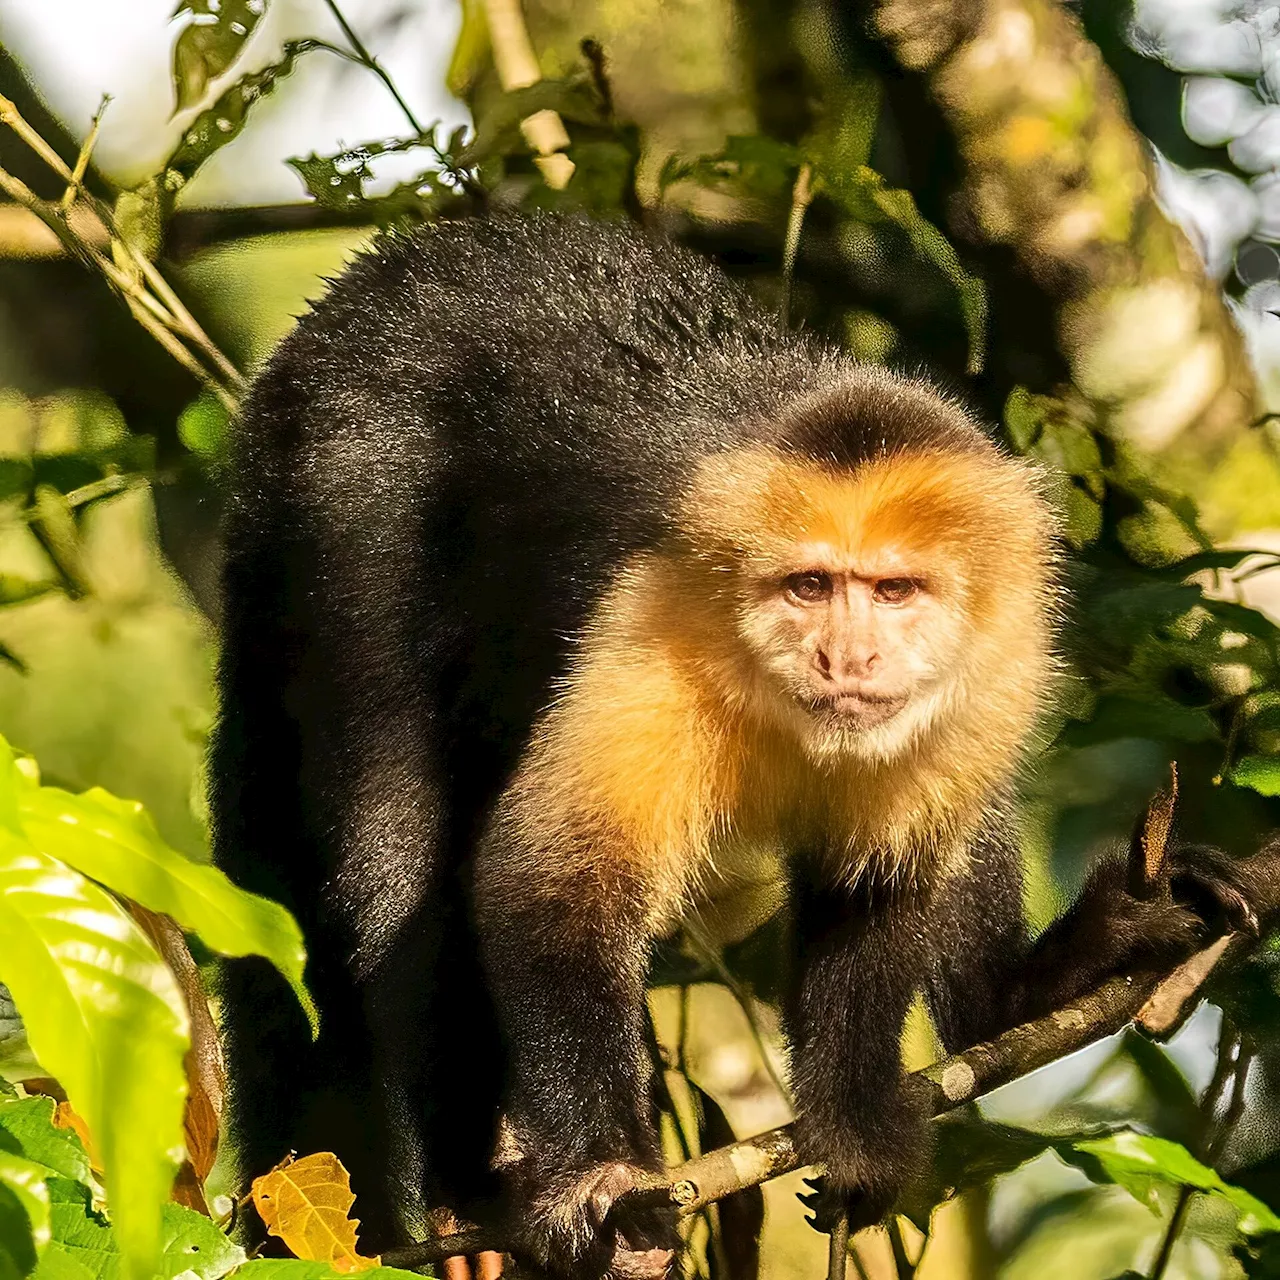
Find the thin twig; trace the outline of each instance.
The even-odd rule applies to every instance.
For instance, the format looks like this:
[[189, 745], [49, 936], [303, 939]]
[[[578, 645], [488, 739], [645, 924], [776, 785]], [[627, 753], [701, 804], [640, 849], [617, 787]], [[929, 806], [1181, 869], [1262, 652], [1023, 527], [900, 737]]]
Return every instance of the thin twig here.
[[793, 275], [806, 211], [812, 200], [812, 166], [806, 163], [801, 165], [794, 184], [785, 237], [782, 264], [782, 294], [779, 306], [779, 311], [783, 325], [788, 322], [790, 307]]
[[[19, 179], [0, 168], [0, 189], [35, 215], [53, 231], [64, 246], [85, 265], [100, 272], [124, 300], [135, 318], [176, 361], [212, 390], [231, 411], [235, 409], [246, 383], [239, 371], [208, 336], [152, 262], [123, 235], [110, 206], [83, 188], [83, 179], [107, 99], [103, 101], [74, 167], [69, 167], [25, 119], [11, 100], [0, 95], [0, 122], [11, 128], [67, 185], [57, 204], [41, 199]], [[70, 213], [80, 199], [100, 221], [109, 236], [111, 255], [102, 253], [72, 226]], [[201, 353], [211, 368], [200, 362], [190, 347]]]
[[111, 99], [109, 94], [104, 94], [97, 111], [92, 119], [90, 129], [81, 147], [75, 164], [60, 203], [62, 217], [68, 216], [71, 208], [80, 193], [90, 157], [96, 143], [104, 113]]
[[378, 60], [365, 46], [348, 22], [335, 0], [325, 0], [326, 5], [361, 63], [376, 75], [383, 83], [404, 115], [412, 130], [420, 136], [424, 133], [423, 127], [401, 94], [393, 79]]
[[847, 1214], [841, 1213], [838, 1217], [829, 1236], [827, 1280], [846, 1280], [848, 1267], [849, 1224]]
[[71, 181], [73, 171], [43, 137], [24, 119], [13, 101], [0, 94], [0, 122], [7, 125], [61, 177], [66, 181]]

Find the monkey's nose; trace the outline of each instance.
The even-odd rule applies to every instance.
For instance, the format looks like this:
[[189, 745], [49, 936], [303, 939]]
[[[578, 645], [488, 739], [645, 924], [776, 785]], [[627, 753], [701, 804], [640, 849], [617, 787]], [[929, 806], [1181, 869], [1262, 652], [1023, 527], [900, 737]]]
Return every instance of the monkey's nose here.
[[862, 653], [846, 653], [837, 651], [833, 656], [821, 647], [815, 651], [814, 668], [824, 680], [838, 686], [854, 684], [866, 680], [874, 674], [879, 664], [879, 655], [873, 649]]

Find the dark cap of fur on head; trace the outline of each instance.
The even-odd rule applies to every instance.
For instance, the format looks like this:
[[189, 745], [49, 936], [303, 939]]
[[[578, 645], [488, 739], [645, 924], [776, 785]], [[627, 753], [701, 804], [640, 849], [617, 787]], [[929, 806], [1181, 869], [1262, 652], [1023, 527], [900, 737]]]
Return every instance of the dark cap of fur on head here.
[[795, 401], [761, 428], [765, 442], [818, 463], [840, 469], [852, 469], [864, 463], [902, 452], [987, 453], [995, 446], [989, 434], [956, 403], [927, 384], [878, 368], [863, 366], [852, 370], [828, 388]]

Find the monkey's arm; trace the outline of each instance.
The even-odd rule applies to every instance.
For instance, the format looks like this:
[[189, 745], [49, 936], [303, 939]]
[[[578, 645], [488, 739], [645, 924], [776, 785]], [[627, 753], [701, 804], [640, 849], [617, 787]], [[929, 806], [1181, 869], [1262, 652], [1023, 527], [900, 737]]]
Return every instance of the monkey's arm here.
[[949, 880], [939, 898], [931, 930], [936, 946], [926, 985], [927, 999], [945, 1045], [951, 1052], [988, 1039], [1016, 1024], [1044, 1015], [1093, 989], [1109, 977], [1141, 969], [1161, 969], [1180, 960], [1212, 934], [1234, 928], [1257, 930], [1253, 901], [1271, 901], [1265, 880], [1275, 880], [1275, 858], [1233, 859], [1211, 848], [1173, 843], [1151, 884], [1134, 889], [1131, 869], [1123, 857], [1108, 858], [1094, 869], [1071, 907], [1032, 942], [1026, 926], [1022, 904], [1022, 879], [1015, 834], [1010, 823], [996, 820], [975, 840], [967, 870]]
[[915, 1093], [901, 1066], [900, 1039], [907, 1009], [924, 976], [926, 960], [921, 914], [907, 890], [872, 902], [866, 892], [828, 885], [819, 870], [798, 862], [793, 887], [794, 936], [792, 985], [784, 1008], [790, 1041], [797, 1116], [796, 1140], [805, 1160], [826, 1164], [825, 1186], [817, 1206], [816, 1226], [825, 1227], [836, 1210], [847, 1208], [854, 1226], [875, 1222], [889, 1209], [902, 1185], [922, 1166], [928, 1143], [924, 1095]]

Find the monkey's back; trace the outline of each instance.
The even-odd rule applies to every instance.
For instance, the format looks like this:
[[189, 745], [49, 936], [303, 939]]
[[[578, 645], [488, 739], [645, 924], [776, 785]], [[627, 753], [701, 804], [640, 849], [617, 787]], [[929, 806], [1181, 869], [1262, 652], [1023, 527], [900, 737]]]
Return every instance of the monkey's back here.
[[[737, 441], [769, 408], [831, 372], [809, 342], [785, 334], [718, 271], [693, 254], [630, 229], [567, 218], [500, 218], [440, 225], [412, 237], [384, 237], [346, 271], [282, 345], [253, 389], [233, 451], [226, 606], [231, 647], [243, 622], [251, 625], [261, 648], [268, 618], [303, 662], [317, 643], [330, 655], [309, 673], [332, 678], [335, 659], [346, 685], [370, 683], [353, 665], [415, 661], [440, 676], [426, 696], [440, 731], [455, 748], [465, 741], [509, 760], [572, 650], [572, 639], [623, 558], [664, 536], [672, 508], [698, 457]], [[351, 643], [375, 614], [395, 622], [364, 638], [372, 650]], [[266, 561], [276, 566], [270, 593], [260, 591]]]
[[[501, 218], [441, 225], [410, 237], [384, 237], [344, 272], [281, 345], [253, 388], [234, 439], [226, 520], [221, 710], [211, 751], [215, 858], [240, 884], [283, 901], [298, 915], [310, 948], [308, 975], [325, 1023], [315, 1048], [282, 986], [260, 963], [236, 962], [225, 976], [239, 1143], [247, 1170], [260, 1173], [289, 1149], [336, 1148], [366, 1189], [389, 1167], [406, 1169], [407, 1196], [444, 1169], [431, 1193], [457, 1200], [484, 1180], [459, 1152], [483, 1152], [500, 1090], [498, 1053], [406, 1050], [396, 1032], [408, 1020], [481, 1044], [493, 1034], [460, 882], [478, 830], [572, 654], [575, 638], [622, 559], [661, 538], [696, 457], [739, 440], [773, 405], [832, 376], [836, 362], [781, 331], [716, 270], [691, 254], [628, 229], [567, 218]], [[440, 1098], [417, 1144], [391, 1093]], [[361, 1197], [373, 1243], [394, 1235], [390, 1213]], [[392, 1108], [371, 1130], [372, 1106]]]

